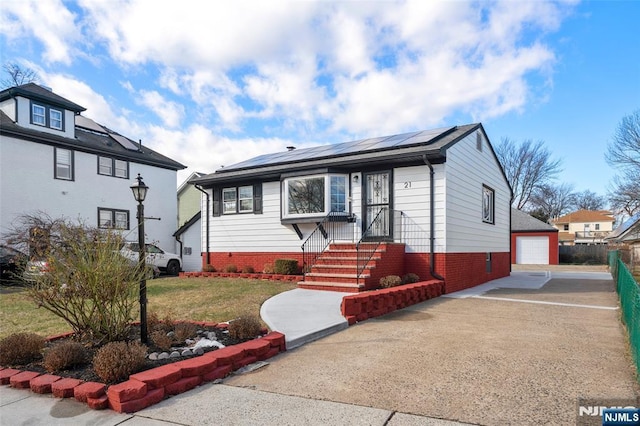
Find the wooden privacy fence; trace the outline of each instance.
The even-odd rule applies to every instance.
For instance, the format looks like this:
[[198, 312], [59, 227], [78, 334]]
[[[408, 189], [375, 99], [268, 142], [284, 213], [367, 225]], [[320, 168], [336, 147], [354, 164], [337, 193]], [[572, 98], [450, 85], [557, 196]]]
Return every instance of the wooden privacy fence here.
[[562, 264], [598, 264], [607, 265], [607, 255], [608, 249], [607, 245], [602, 244], [600, 245], [585, 245], [563, 246], [559, 246], [559, 262]]

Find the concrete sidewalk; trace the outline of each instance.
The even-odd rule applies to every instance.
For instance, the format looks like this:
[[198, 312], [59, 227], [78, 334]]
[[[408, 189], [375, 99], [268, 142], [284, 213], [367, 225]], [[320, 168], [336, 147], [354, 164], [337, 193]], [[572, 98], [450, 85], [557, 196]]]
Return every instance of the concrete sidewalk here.
[[232, 426], [335, 425], [407, 426], [416, 425], [450, 426], [464, 425], [460, 423], [395, 412], [388, 410], [335, 402], [283, 395], [218, 384], [206, 384], [188, 392], [165, 400], [151, 407], [134, 414], [119, 414], [110, 410], [96, 411], [72, 399], [60, 399], [47, 395], [41, 395], [5, 386], [0, 387], [0, 425], [48, 426], [83, 425], [123, 426], [202, 425]]

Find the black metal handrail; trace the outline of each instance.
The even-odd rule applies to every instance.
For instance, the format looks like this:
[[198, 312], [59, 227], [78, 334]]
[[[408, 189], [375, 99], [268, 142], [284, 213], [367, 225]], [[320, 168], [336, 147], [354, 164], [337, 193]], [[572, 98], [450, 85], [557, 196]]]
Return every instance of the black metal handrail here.
[[315, 264], [318, 257], [322, 254], [332, 241], [339, 240], [349, 241], [354, 242], [354, 237], [353, 226], [345, 226], [346, 223], [351, 223], [355, 222], [353, 216], [342, 212], [330, 212], [316, 227], [302, 245], [303, 257], [303, 262], [302, 269], [304, 275], [311, 270], [311, 267]]
[[[381, 208], [370, 223], [368, 227], [363, 231], [361, 239], [356, 243], [357, 261], [357, 283], [359, 284], [362, 275], [368, 264], [378, 249], [382, 242], [391, 240], [391, 236], [400, 237], [402, 227], [401, 223], [403, 212], [385, 208]], [[376, 235], [373, 229], [378, 229], [381, 227], [389, 231], [389, 234], [383, 235]]]

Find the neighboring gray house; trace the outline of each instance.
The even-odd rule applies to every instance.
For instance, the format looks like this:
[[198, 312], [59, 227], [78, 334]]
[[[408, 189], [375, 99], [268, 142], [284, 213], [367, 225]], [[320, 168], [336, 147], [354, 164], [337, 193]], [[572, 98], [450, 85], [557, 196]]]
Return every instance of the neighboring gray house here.
[[176, 186], [177, 172], [185, 166], [83, 115], [84, 108], [37, 84], [31, 83], [0, 91], [0, 233], [8, 232], [18, 216], [43, 212], [54, 218], [81, 219], [96, 227], [120, 229], [127, 239], [137, 242], [136, 203], [130, 189], [139, 173], [150, 188], [145, 203], [145, 215], [163, 219], [145, 221], [145, 229], [148, 242], [155, 242], [166, 251], [175, 251], [176, 240], [171, 236], [176, 229], [177, 205], [173, 190]]

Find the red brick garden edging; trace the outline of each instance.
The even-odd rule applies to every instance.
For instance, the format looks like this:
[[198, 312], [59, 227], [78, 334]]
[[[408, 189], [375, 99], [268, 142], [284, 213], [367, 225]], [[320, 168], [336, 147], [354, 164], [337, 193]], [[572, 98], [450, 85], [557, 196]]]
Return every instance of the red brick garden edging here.
[[350, 325], [371, 318], [383, 315], [393, 311], [437, 297], [443, 294], [445, 290], [444, 282], [437, 280], [427, 281], [360, 293], [346, 296], [342, 299], [341, 306], [341, 313], [347, 320]]
[[282, 281], [298, 282], [303, 280], [303, 275], [287, 275], [263, 273], [241, 273], [219, 272], [204, 272], [196, 271], [194, 272], [180, 272], [178, 276], [183, 278], [204, 277], [217, 277], [240, 278], [258, 279]]
[[[131, 375], [127, 381], [110, 386], [96, 382], [84, 382], [80, 380], [53, 375], [15, 369], [0, 367], [0, 385], [9, 385], [14, 388], [29, 389], [33, 392], [43, 394], [50, 393], [59, 398], [74, 398], [80, 402], [85, 402], [91, 409], [103, 409], [110, 408], [121, 413], [130, 413], [135, 412], [159, 402], [166, 397], [184, 392], [204, 383], [223, 378], [233, 371], [252, 363], [270, 358], [286, 350], [285, 336], [278, 332], [271, 332], [263, 337], [206, 353], [200, 356], [179, 361]], [[66, 334], [53, 337], [53, 339], [64, 337]]]

